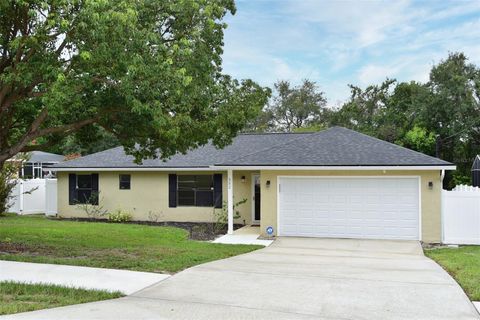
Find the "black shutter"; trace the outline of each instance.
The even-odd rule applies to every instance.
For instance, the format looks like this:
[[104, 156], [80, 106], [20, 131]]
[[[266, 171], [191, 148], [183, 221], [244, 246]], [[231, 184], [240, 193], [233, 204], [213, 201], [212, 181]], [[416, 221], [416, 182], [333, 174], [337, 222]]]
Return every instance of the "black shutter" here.
[[175, 174], [169, 174], [169, 207], [177, 207], [177, 175]]
[[217, 208], [222, 208], [222, 203], [223, 201], [222, 196], [223, 190], [222, 185], [223, 177], [222, 179], [222, 174], [214, 174], [213, 177], [214, 193], [213, 191], [214, 201], [214, 207]]
[[77, 200], [76, 187], [76, 174], [69, 173], [69, 205], [73, 205], [76, 204]]
[[94, 205], [98, 205], [99, 203], [99, 176], [97, 173], [93, 173], [92, 175], [91, 173], [92, 185], [92, 204]]

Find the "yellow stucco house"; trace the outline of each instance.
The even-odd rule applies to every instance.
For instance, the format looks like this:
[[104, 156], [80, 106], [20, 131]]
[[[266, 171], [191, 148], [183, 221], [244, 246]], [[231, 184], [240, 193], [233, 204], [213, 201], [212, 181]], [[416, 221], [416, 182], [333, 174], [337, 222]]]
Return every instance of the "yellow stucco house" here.
[[[153, 215], [164, 221], [199, 222], [213, 222], [213, 208], [221, 208], [225, 202], [228, 208], [228, 232], [233, 232], [233, 223], [260, 225], [262, 236], [286, 236], [418, 240], [426, 242], [441, 242], [441, 193], [444, 170], [455, 170], [455, 165], [342, 127], [335, 127], [315, 133], [288, 133], [242, 134], [235, 138], [232, 144], [220, 150], [208, 144], [184, 155], [178, 154], [166, 161], [155, 159], [146, 160], [140, 165], [134, 163], [132, 157], [125, 154], [122, 146], [58, 164], [48, 169], [58, 171], [58, 214], [65, 217], [82, 217], [83, 213], [76, 204], [98, 193], [101, 204], [107, 211], [119, 209], [130, 212], [135, 220], [147, 220]], [[233, 222], [233, 204], [244, 199], [245, 203], [238, 207], [240, 218]]]

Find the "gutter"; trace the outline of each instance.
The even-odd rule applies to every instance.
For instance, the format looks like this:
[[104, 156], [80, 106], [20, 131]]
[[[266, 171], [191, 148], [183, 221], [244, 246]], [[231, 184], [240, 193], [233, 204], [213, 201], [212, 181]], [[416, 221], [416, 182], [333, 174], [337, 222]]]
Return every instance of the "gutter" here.
[[234, 170], [293, 170], [304, 171], [311, 170], [322, 171], [329, 170], [333, 171], [350, 170], [366, 171], [371, 170], [387, 170], [391, 171], [410, 170], [414, 171], [427, 170], [455, 170], [457, 166], [453, 165], [415, 166], [279, 166], [239, 166], [214, 165], [207, 167], [121, 167], [117, 168], [113, 167], [88, 167], [82, 168], [70, 167], [56, 168], [48, 167], [46, 171], [65, 172], [113, 172], [140, 171], [153, 172], [164, 171], [168, 172], [179, 171], [203, 171], [208, 172]]

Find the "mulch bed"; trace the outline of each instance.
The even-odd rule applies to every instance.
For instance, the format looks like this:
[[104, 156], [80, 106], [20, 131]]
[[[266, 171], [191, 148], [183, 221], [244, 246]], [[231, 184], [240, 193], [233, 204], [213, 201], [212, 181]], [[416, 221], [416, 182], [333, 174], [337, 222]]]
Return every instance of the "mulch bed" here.
[[[120, 222], [126, 224], [133, 224], [155, 226], [168, 226], [180, 228], [189, 231], [189, 238], [193, 240], [208, 241], [213, 240], [220, 235], [224, 235], [227, 231], [226, 227], [222, 229], [215, 232], [215, 224], [206, 222], [182, 222], [168, 221], [164, 222], [144, 221], [130, 221], [126, 222]], [[101, 219], [85, 218], [50, 218], [48, 219], [74, 221], [91, 222], [116, 223], [120, 223], [118, 222], [113, 222], [107, 219], [99, 218]], [[234, 230], [238, 229], [244, 226], [243, 224], [234, 224]]]

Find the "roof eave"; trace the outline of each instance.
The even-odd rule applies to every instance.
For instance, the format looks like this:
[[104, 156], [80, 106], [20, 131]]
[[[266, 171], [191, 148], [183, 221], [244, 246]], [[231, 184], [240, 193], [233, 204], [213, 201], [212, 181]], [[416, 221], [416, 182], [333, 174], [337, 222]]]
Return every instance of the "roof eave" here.
[[216, 171], [220, 171], [232, 169], [235, 170], [315, 170], [321, 171], [326, 170], [357, 170], [361, 171], [374, 170], [393, 170], [397, 171], [404, 170], [456, 170], [456, 165], [396, 165], [388, 166], [384, 165], [364, 166], [308, 166], [262, 165], [214, 165], [207, 167], [204, 166], [200, 167], [55, 167], [44, 168], [48, 171], [63, 172], [93, 172], [132, 171]]
[[95, 172], [128, 171], [212, 171], [219, 170], [210, 167], [204, 166], [199, 167], [50, 167], [46, 168], [46, 171], [63, 172]]
[[456, 170], [456, 165], [366, 165], [350, 166], [346, 165], [330, 166], [314, 166], [306, 165], [308, 166], [288, 165], [215, 165], [210, 167], [219, 170], [227, 170], [231, 169], [238, 170], [320, 170], [318, 171], [327, 170], [358, 170], [362, 171], [373, 170], [397, 170], [395, 171], [404, 170]]

